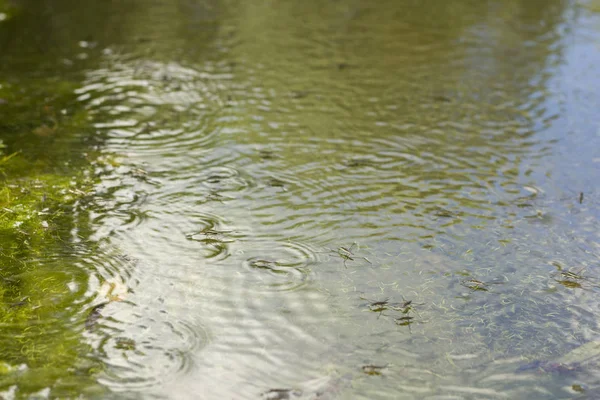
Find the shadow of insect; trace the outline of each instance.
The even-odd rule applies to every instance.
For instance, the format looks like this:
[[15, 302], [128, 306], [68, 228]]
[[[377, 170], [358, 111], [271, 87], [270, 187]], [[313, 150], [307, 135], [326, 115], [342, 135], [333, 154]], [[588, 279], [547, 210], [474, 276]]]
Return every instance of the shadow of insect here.
[[557, 264], [553, 264], [558, 270], [556, 273], [552, 274], [552, 278], [558, 283], [568, 288], [575, 289], [585, 289], [596, 288], [600, 286], [597, 281], [597, 280], [592, 277], [584, 276], [583, 273], [586, 267], [582, 267], [579, 271], [575, 272], [568, 270], [564, 270], [561, 266]]
[[471, 290], [472, 291], [486, 291], [486, 293], [489, 289], [489, 285], [487, 283], [474, 279], [469, 279], [467, 280], [463, 280], [461, 283], [462, 286], [467, 288]]

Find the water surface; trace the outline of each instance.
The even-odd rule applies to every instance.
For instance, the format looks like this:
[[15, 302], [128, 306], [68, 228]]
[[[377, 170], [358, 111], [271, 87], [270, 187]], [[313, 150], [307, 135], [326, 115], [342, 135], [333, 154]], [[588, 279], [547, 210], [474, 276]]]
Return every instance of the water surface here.
[[[73, 244], [41, 258], [44, 265], [67, 260], [80, 273], [79, 318], [72, 328], [89, 347], [84, 356], [100, 364], [92, 376], [114, 398], [494, 399], [499, 398], [570, 398], [599, 390], [600, 380], [592, 366], [568, 373], [526, 367], [557, 358], [598, 337], [599, 217], [597, 181], [600, 164], [599, 76], [600, 16], [596, 2], [508, 0], [435, 2], [431, 1], [216, 1], [53, 2], [44, 6], [22, 0], [0, 25], [3, 79], [11, 85], [50, 78], [70, 80], [73, 86], [68, 107], [85, 114], [84, 129], [74, 135], [100, 154], [94, 162], [96, 183], [86, 213], [86, 229], [72, 235]], [[6, 381], [6, 393], [27, 393], [18, 380]], [[50, 393], [57, 388], [58, 376], [43, 381]], [[25, 145], [7, 135], [5, 141], [13, 150]]]

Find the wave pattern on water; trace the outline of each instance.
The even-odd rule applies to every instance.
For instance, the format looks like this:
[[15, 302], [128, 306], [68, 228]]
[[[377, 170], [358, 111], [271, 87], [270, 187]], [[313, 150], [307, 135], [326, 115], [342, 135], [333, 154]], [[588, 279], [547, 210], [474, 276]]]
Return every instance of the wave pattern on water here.
[[[82, 267], [92, 273], [90, 291], [99, 291], [103, 281], [116, 277], [134, 292], [123, 301], [109, 301], [89, 339], [108, 368], [102, 382], [119, 392], [138, 391], [168, 396], [170, 388], [186, 399], [201, 391], [210, 398], [257, 398], [271, 389], [304, 387], [319, 393], [320, 379], [345, 385], [355, 398], [500, 398], [524, 390], [510, 386], [527, 380], [527, 390], [536, 391], [536, 381], [516, 375], [519, 355], [551, 357], [575, 341], [568, 331], [574, 316], [588, 315], [577, 305], [594, 303], [564, 292], [584, 280], [563, 273], [573, 258], [592, 269], [598, 248], [589, 237], [577, 239], [579, 251], [563, 229], [575, 222], [592, 236], [597, 222], [541, 191], [538, 182], [548, 185], [546, 164], [559, 143], [551, 133], [562, 117], [555, 75], [564, 43], [560, 33], [566, 23], [559, 6], [547, 15], [493, 14], [483, 5], [464, 0], [452, 6], [429, 7], [411, 1], [405, 10], [392, 0], [377, 5], [347, 1], [316, 5], [314, 1], [278, 3], [280, 8], [256, 2], [223, 1], [223, 30], [203, 54], [178, 55], [166, 61], [157, 56], [111, 50], [78, 91], [79, 101], [88, 109], [99, 136], [104, 138], [105, 161], [98, 169], [94, 241], [110, 242], [137, 260], [134, 266], [91, 256]], [[582, 340], [589, 340], [597, 328], [589, 316]], [[537, 247], [553, 249], [547, 255], [534, 251]], [[556, 314], [562, 317], [540, 333]], [[497, 356], [514, 357], [501, 364]], [[598, 290], [586, 279], [587, 290]]]

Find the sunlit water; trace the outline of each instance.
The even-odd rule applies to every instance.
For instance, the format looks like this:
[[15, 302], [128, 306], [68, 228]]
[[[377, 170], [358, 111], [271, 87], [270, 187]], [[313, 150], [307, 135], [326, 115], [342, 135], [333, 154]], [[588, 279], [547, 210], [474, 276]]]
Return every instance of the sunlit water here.
[[[599, 234], [597, 188], [600, 166], [599, 72], [600, 14], [593, 11], [597, 4], [562, 1], [277, 1], [218, 1], [134, 2], [131, 9], [113, 3], [88, 38], [72, 37], [74, 63], [92, 56], [75, 97], [90, 114], [89, 127], [102, 141], [92, 216], [94, 233], [83, 241], [96, 244], [98, 250], [72, 254], [75, 264], [90, 276], [79, 300], [83, 314], [116, 295], [89, 320], [82, 336], [106, 367], [97, 379], [118, 397], [190, 399], [460, 399], [571, 398], [600, 390], [594, 359], [572, 371], [527, 368], [532, 362], [553, 360], [598, 337]], [[107, 295], [106, 282], [114, 283]]]

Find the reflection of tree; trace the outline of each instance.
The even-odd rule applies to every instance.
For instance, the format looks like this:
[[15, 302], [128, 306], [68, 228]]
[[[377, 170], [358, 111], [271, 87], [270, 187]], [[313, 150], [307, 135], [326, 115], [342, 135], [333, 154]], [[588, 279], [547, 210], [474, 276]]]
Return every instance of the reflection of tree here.
[[[356, 186], [352, 196], [327, 199], [332, 203], [345, 204], [352, 215], [403, 214], [401, 224], [419, 228], [413, 233], [419, 235], [443, 225], [462, 220], [484, 220], [496, 217], [501, 210], [492, 205], [513, 201], [521, 186], [522, 174], [528, 174], [528, 168], [519, 166], [523, 157], [543, 157], [547, 152], [535, 134], [549, 126], [556, 110], [546, 108], [547, 83], [561, 52], [560, 32], [565, 2], [560, 0], [546, 2], [530, 1], [402, 1], [366, 2], [349, 0], [336, 2], [296, 1], [246, 2], [239, 36], [255, 38], [232, 51], [248, 69], [237, 71], [243, 83], [237, 93], [248, 115], [261, 114], [267, 122], [262, 125], [249, 117], [246, 140], [259, 143], [266, 139], [253, 133], [269, 132], [268, 141], [285, 140], [294, 150], [293, 163], [306, 163], [297, 172], [301, 180], [316, 181], [320, 189], [348, 193], [353, 191], [341, 184], [332, 187], [322, 171], [332, 170], [341, 157], [377, 156], [373, 162], [377, 171], [361, 176], [360, 185], [347, 179], [339, 182]], [[262, 86], [263, 93], [278, 93], [278, 98], [268, 97], [272, 110], [294, 110], [292, 117], [301, 126], [295, 134], [279, 138], [280, 131], [272, 126], [287, 126], [289, 114], [264, 111], [243, 100], [252, 85]], [[389, 226], [389, 220], [383, 221], [374, 215], [369, 217], [375, 226]], [[332, 154], [328, 159], [314, 160], [315, 152]], [[309, 202], [321, 196], [316, 192], [307, 197]], [[451, 212], [440, 214], [440, 206]]]

